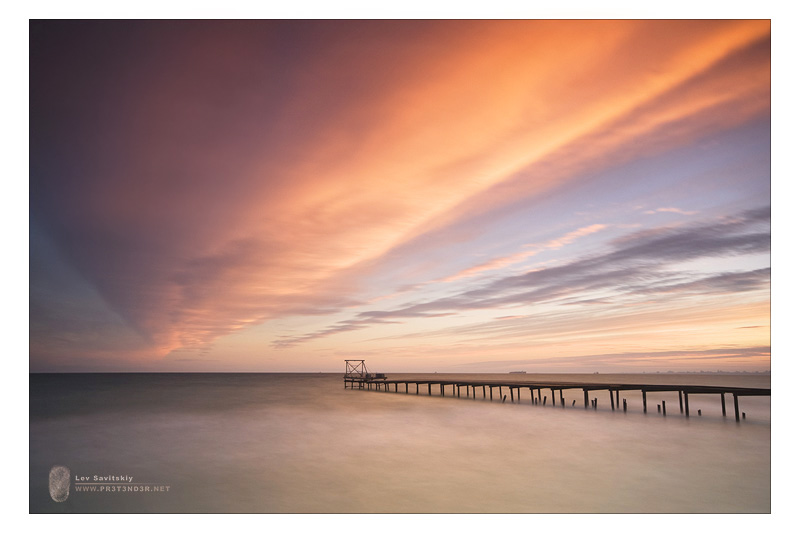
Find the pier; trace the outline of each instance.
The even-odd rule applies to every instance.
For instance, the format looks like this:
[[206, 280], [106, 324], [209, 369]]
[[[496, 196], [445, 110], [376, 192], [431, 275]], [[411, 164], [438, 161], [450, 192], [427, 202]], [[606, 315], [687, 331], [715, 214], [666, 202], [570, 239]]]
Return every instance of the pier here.
[[[522, 403], [521, 391], [528, 388], [531, 405], [547, 406], [549, 397], [551, 407], [565, 408], [564, 390], [582, 390], [584, 409], [597, 409], [599, 398], [590, 398], [590, 393], [603, 392], [602, 396], [607, 397], [612, 411], [620, 410], [620, 392], [641, 392], [643, 414], [648, 412], [647, 393], [677, 393], [680, 414], [690, 417], [690, 396], [703, 395], [717, 395], [720, 399], [721, 415], [727, 418], [726, 395], [733, 397], [735, 419], [738, 423], [742, 417], [739, 407], [739, 398], [750, 396], [771, 396], [771, 389], [717, 386], [687, 385], [667, 385], [577, 382], [561, 382], [512, 380], [448, 379], [391, 379], [383, 374], [368, 373], [363, 360], [347, 361], [348, 369], [344, 377], [344, 388], [348, 388], [431, 396], [446, 396], [469, 399], [495, 400], [495, 388], [497, 401], [505, 402], [507, 398], [513, 403]], [[658, 413], [666, 417], [666, 401], [657, 404]], [[624, 398], [622, 409], [626, 412], [631, 404]], [[570, 406], [575, 406], [575, 400]]]

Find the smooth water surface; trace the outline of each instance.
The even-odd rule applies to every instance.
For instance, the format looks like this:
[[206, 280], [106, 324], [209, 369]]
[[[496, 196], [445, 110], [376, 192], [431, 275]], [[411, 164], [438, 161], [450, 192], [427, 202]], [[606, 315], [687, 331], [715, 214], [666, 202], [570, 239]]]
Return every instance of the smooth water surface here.
[[[582, 391], [565, 392], [566, 407], [532, 405], [526, 388], [517, 403], [484, 400], [464, 397], [427, 397], [427, 387], [396, 393], [344, 389], [341, 374], [36, 374], [30, 376], [30, 512], [115, 512], [398, 513], [770, 513], [770, 397], [740, 397], [740, 409], [748, 415], [740, 424], [734, 421], [732, 399], [728, 397], [728, 417], [721, 417], [720, 396], [692, 396], [690, 418], [679, 414], [677, 393], [648, 394], [648, 414], [641, 413], [641, 392], [626, 393], [628, 412], [611, 411], [607, 391], [597, 391], [599, 409], [583, 409]], [[671, 383], [769, 387], [770, 376], [724, 375], [527, 375], [479, 376], [498, 379]], [[77, 490], [75, 477], [116, 476], [163, 489], [157, 492], [90, 492]], [[48, 491], [48, 475], [54, 464], [69, 467], [73, 482], [68, 499], [60, 504], [52, 500]], [[663, 398], [667, 403], [667, 417], [654, 412]]]

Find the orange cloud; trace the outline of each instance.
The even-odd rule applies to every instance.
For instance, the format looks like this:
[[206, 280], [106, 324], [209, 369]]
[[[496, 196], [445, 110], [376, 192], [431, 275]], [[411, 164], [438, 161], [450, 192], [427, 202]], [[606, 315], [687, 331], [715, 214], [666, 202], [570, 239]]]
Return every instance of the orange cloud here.
[[[76, 186], [75, 200], [57, 221], [72, 240], [80, 268], [95, 283], [109, 304], [151, 339], [159, 356], [181, 347], [196, 346], [269, 319], [294, 313], [320, 313], [352, 304], [358, 286], [357, 269], [431, 229], [456, 221], [467, 212], [491, 209], [517, 197], [535, 195], [584, 168], [601, 166], [605, 157], [666, 126], [681, 124], [686, 131], [666, 144], [684, 142], [701, 129], [743, 120], [769, 107], [769, 64], [755, 60], [704, 78], [729, 56], [769, 37], [769, 21], [479, 21], [411, 23], [366, 21], [307, 25], [303, 32], [315, 44], [284, 51], [296, 64], [268, 52], [254, 58], [252, 50], [268, 49], [257, 32], [240, 32], [230, 23], [217, 32], [190, 34], [187, 41], [153, 53], [159, 67], [138, 78], [136, 64], [115, 79], [123, 95], [108, 109], [120, 122], [98, 115], [92, 168], [100, 170]], [[558, 168], [501, 190], [521, 169], [550, 162]], [[532, 249], [461, 272], [460, 277], [518, 262], [536, 253]], [[589, 226], [545, 245], [555, 249], [602, 226]], [[739, 112], [716, 117], [733, 104]], [[58, 197], [44, 208], [62, 209]], [[282, 86], [264, 92], [279, 77]]]
[[541, 252], [543, 249], [557, 249], [571, 243], [579, 237], [591, 234], [606, 228], [607, 226], [603, 224], [594, 224], [571, 232], [559, 238], [551, 240], [542, 245], [536, 245], [530, 244], [525, 247], [533, 249], [516, 253], [509, 256], [494, 259], [476, 266], [468, 268], [454, 275], [448, 277], [441, 280], [443, 282], [450, 282], [474, 276], [483, 272], [500, 269], [510, 265], [518, 263]]

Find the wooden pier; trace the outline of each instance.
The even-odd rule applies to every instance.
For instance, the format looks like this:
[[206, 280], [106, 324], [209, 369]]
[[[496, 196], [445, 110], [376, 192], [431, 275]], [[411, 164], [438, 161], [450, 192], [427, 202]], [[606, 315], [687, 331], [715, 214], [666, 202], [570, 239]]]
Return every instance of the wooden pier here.
[[[531, 405], [547, 406], [548, 395], [552, 407], [565, 407], [564, 390], [581, 390], [583, 394], [583, 407], [597, 409], [598, 398], [590, 399], [590, 392], [607, 391], [612, 411], [620, 410], [620, 392], [641, 391], [643, 413], [648, 413], [647, 398], [648, 393], [677, 393], [680, 413], [690, 417], [690, 395], [719, 395], [722, 416], [727, 417], [726, 395], [732, 395], [736, 422], [740, 422], [739, 398], [745, 396], [771, 396], [771, 389], [717, 386], [636, 384], [580, 382], [512, 381], [493, 380], [489, 381], [466, 379], [390, 379], [382, 375], [378, 378], [364, 371], [363, 375], [344, 374], [344, 387], [349, 388], [411, 394], [422, 394], [476, 399], [480, 393], [482, 399], [494, 401], [496, 388], [498, 401], [505, 402], [509, 396], [512, 403], [521, 403], [521, 389], [529, 389]], [[666, 402], [662, 401], [658, 408], [659, 414], [666, 417]], [[626, 413], [629, 403], [624, 399], [623, 409]], [[558, 393], [559, 401], [555, 401]]]

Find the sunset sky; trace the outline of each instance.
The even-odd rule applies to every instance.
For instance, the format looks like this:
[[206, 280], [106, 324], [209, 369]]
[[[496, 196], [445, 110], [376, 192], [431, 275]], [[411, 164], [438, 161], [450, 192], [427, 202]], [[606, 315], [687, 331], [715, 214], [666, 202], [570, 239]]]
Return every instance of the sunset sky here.
[[344, 359], [366, 359], [370, 369], [391, 372], [615, 372], [770, 370], [770, 59], [770, 21], [329, 21], [32, 21], [30, 29], [30, 371], [341, 371]]

